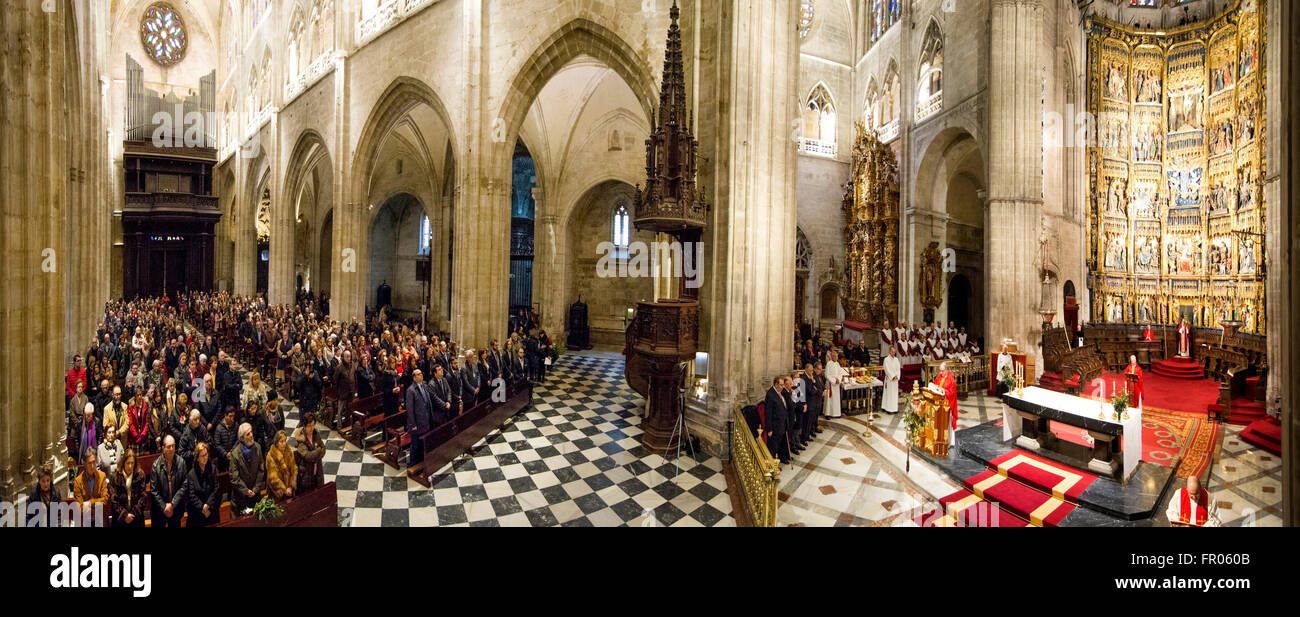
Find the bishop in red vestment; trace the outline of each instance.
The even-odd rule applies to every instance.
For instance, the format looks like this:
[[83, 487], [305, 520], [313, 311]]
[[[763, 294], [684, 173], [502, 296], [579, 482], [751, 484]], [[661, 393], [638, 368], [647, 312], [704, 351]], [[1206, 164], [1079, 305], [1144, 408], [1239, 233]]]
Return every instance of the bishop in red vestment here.
[[955, 433], [957, 428], [958, 404], [956, 384], [955, 377], [948, 367], [947, 362], [943, 362], [940, 366], [940, 371], [933, 381], [934, 385], [944, 388], [950, 410], [951, 420], [949, 442], [955, 451], [956, 440]]
[[1137, 375], [1136, 384], [1130, 387], [1130, 398], [1129, 407], [1141, 408], [1141, 400], [1143, 385], [1142, 369], [1136, 360], [1136, 356], [1130, 355], [1130, 362], [1124, 371], [1126, 375], [1129, 374]]

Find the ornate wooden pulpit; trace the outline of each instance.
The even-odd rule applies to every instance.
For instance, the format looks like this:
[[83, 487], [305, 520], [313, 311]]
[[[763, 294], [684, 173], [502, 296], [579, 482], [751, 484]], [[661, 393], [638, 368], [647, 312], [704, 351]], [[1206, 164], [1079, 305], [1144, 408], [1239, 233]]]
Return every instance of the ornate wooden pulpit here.
[[949, 450], [949, 434], [950, 412], [947, 399], [942, 389], [928, 387], [921, 389], [918, 382], [913, 382], [913, 407], [926, 422], [919, 437], [917, 447], [935, 457], [947, 458]]

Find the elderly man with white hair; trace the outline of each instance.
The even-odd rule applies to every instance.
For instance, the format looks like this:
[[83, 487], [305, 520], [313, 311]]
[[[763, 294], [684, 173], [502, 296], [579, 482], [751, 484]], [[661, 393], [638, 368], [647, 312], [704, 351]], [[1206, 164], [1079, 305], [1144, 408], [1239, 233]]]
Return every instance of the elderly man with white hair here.
[[188, 466], [192, 466], [194, 459], [194, 454], [197, 444], [210, 442], [209, 432], [204, 424], [199, 410], [195, 409], [190, 411], [187, 423], [181, 435], [179, 447], [179, 453]]
[[266, 487], [266, 479], [264, 465], [264, 454], [260, 445], [255, 441], [251, 425], [246, 422], [240, 425], [238, 431], [239, 442], [229, 452], [229, 470], [231, 490], [230, 497], [234, 511], [240, 513], [252, 507], [260, 498], [260, 494]]

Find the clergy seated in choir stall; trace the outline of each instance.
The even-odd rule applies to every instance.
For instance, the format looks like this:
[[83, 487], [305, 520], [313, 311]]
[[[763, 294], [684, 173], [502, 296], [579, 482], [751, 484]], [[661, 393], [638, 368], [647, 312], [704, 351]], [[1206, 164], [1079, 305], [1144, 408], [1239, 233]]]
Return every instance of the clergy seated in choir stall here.
[[1192, 476], [1187, 478], [1186, 486], [1177, 490], [1170, 499], [1166, 514], [1171, 526], [1180, 527], [1196, 526], [1201, 527], [1217, 527], [1221, 525], [1217, 510], [1217, 503], [1210, 499], [1206, 490], [1199, 485], [1198, 477]]
[[1130, 398], [1130, 406], [1138, 409], [1142, 409], [1143, 376], [1142, 378], [1143, 371], [1138, 363], [1135, 355], [1130, 355], [1130, 361], [1124, 372], [1126, 376], [1128, 391]]

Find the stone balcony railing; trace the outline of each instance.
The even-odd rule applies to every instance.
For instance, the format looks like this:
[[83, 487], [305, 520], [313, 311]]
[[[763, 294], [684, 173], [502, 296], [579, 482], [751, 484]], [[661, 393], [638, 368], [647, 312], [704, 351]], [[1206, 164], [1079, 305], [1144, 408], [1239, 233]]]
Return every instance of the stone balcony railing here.
[[125, 207], [132, 210], [163, 209], [210, 210], [215, 212], [219, 210], [218, 197], [185, 193], [158, 192], [148, 193], [126, 192], [125, 197]]
[[882, 142], [888, 142], [898, 137], [899, 135], [899, 119], [895, 119], [880, 127], [877, 133], [878, 139]]
[[837, 143], [833, 142], [807, 138], [802, 138], [800, 145], [800, 153], [831, 158], [836, 157], [838, 152]]
[[919, 122], [933, 115], [941, 110], [943, 100], [942, 91], [932, 95], [927, 99], [919, 104], [916, 109], [916, 121]]

